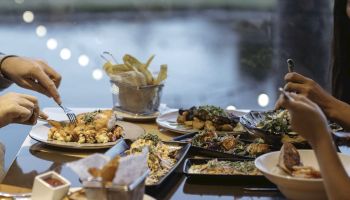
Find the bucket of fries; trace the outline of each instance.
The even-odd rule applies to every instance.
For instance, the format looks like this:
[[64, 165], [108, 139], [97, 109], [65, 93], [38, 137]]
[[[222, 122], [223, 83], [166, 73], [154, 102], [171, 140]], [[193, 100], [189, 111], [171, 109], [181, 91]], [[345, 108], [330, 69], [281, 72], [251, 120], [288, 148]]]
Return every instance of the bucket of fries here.
[[153, 77], [152, 73], [149, 71], [149, 67], [154, 57], [154, 54], [148, 59], [146, 63], [142, 63], [131, 55], [126, 54], [123, 58], [123, 64], [114, 64], [110, 61], [106, 62], [103, 67], [110, 78], [112, 95], [113, 95], [113, 104], [116, 109], [137, 114], [152, 114], [158, 111], [161, 99], [162, 91], [164, 86], [163, 82], [167, 77], [167, 65], [161, 65], [160, 70], [157, 76]]
[[128, 200], [142, 200], [144, 197], [145, 185], [145, 181], [149, 173], [149, 170], [147, 164], [147, 158], [148, 150], [146, 147], [140, 154], [127, 156], [123, 157], [117, 156], [113, 158], [106, 157], [105, 155], [99, 154], [95, 154], [77, 161], [67, 164], [80, 178], [82, 181], [86, 196], [88, 200], [115, 200], [119, 199]]
[[145, 185], [145, 181], [149, 173], [149, 171], [145, 171], [143, 175], [132, 182], [131, 184], [127, 185], [119, 185], [111, 184], [103, 185], [100, 179], [92, 179], [84, 181], [83, 180], [83, 185], [88, 200], [97, 200], [95, 199], [104, 200], [121, 200], [119, 199], [128, 200], [142, 200], [144, 197]]

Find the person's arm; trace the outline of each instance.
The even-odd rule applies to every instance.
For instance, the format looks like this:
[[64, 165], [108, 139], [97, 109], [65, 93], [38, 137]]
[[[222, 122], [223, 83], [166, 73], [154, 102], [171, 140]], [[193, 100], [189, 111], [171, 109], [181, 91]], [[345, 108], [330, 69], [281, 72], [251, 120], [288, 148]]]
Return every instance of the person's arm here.
[[346, 131], [350, 131], [350, 105], [337, 99], [334, 101], [324, 110], [327, 116], [330, 120], [335, 122], [342, 126]]
[[350, 199], [350, 196], [348, 195], [348, 191], [350, 187], [350, 179], [341, 162], [337, 154], [336, 150], [329, 132], [320, 135], [318, 140], [313, 142], [312, 147], [314, 149], [320, 168], [326, 191], [329, 199]]
[[[294, 72], [292, 73], [287, 73], [285, 77], [286, 84], [284, 87], [285, 91], [295, 92], [303, 95], [318, 105], [323, 111], [326, 116], [331, 120], [337, 123], [342, 126], [346, 130], [350, 130], [350, 121], [345, 119], [350, 119], [350, 105], [337, 99], [327, 92], [321, 86], [311, 79]], [[276, 107], [280, 106], [277, 102]]]
[[[326, 190], [329, 199], [350, 199], [348, 192], [350, 185], [350, 180], [336, 152], [326, 118], [320, 108], [314, 103], [304, 96], [291, 93], [288, 94], [295, 100], [290, 101], [282, 96], [279, 98], [278, 103], [289, 111], [291, 115], [291, 121], [292, 129], [305, 138], [310, 144], [314, 150], [318, 161]], [[350, 121], [350, 117], [346, 119]]]
[[7, 58], [11, 57], [13, 55], [6, 55], [0, 52], [0, 91], [9, 87], [13, 82], [5, 78], [1, 72], [1, 66], [3, 61]]
[[17, 56], [8, 56], [4, 59], [3, 59], [0, 67], [0, 71], [3, 76], [4, 77], [12, 81], [21, 87], [39, 92], [49, 97], [52, 97], [60, 106], [61, 100], [59, 93], [57, 89], [60, 85], [61, 77], [54, 69], [49, 66], [46, 62], [39, 60]]

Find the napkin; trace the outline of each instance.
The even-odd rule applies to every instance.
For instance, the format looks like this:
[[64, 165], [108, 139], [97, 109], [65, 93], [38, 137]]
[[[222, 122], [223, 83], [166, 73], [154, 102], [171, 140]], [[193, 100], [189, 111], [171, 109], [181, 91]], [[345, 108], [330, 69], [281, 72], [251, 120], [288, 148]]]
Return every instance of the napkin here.
[[107, 156], [102, 155], [104, 154], [99, 154], [95, 153], [97, 154], [93, 154], [87, 157], [73, 162], [65, 164], [70, 168], [78, 175], [81, 180], [87, 180], [91, 178], [92, 178], [92, 176], [88, 171], [89, 168], [101, 168], [111, 159]]
[[[118, 166], [112, 183], [116, 185], [129, 185], [138, 178], [142, 176], [148, 169], [147, 161], [148, 151], [147, 147], [142, 150], [142, 153], [130, 155], [120, 158]], [[70, 168], [78, 175], [81, 180], [88, 180], [94, 177], [88, 172], [89, 168], [95, 168], [102, 169], [104, 165], [106, 165], [111, 158], [102, 154], [94, 154], [87, 157], [73, 162], [65, 164]]]
[[147, 161], [148, 149], [149, 148], [144, 148], [140, 154], [128, 155], [130, 156], [122, 157], [120, 160], [119, 166], [117, 171], [116, 172], [114, 180], [113, 178], [113, 183], [119, 185], [128, 185], [130, 184], [138, 178], [142, 176], [148, 169]]

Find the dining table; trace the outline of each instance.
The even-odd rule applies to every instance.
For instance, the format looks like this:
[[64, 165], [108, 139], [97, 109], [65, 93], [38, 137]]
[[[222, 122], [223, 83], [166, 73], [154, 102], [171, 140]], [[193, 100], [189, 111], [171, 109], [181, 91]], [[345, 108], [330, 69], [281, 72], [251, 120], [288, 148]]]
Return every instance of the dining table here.
[[[10, 166], [4, 179], [0, 187], [0, 191], [13, 192], [27, 192], [31, 190], [34, 180], [36, 176], [45, 172], [53, 170], [60, 174], [71, 182], [71, 187], [82, 187], [79, 177], [69, 168], [64, 164], [78, 160], [94, 153], [104, 153], [109, 149], [86, 149], [82, 150], [56, 147], [44, 144], [33, 139], [28, 135], [23, 143], [14, 160]], [[186, 177], [183, 172], [183, 161], [168, 178], [159, 187], [151, 188], [146, 188], [146, 194], [156, 199], [236, 199], [284, 199], [284, 197], [275, 186], [267, 181], [263, 183], [245, 183], [244, 180], [216, 180], [194, 179], [190, 177]], [[157, 126], [156, 122], [154, 120], [150, 121], [132, 122], [132, 123], [141, 127], [147, 132], [157, 134], [163, 141], [169, 141], [173, 138], [182, 134], [169, 131]], [[339, 147], [342, 152], [350, 153], [346, 142]], [[192, 157], [196, 156], [196, 152], [190, 150], [186, 157]]]

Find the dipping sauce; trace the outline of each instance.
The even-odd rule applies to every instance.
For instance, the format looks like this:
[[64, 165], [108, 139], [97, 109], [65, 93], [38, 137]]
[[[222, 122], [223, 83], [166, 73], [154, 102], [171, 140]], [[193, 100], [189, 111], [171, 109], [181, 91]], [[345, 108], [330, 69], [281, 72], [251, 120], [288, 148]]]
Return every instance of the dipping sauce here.
[[57, 187], [63, 185], [64, 183], [60, 180], [56, 178], [52, 177], [47, 177], [42, 179], [53, 187]]

